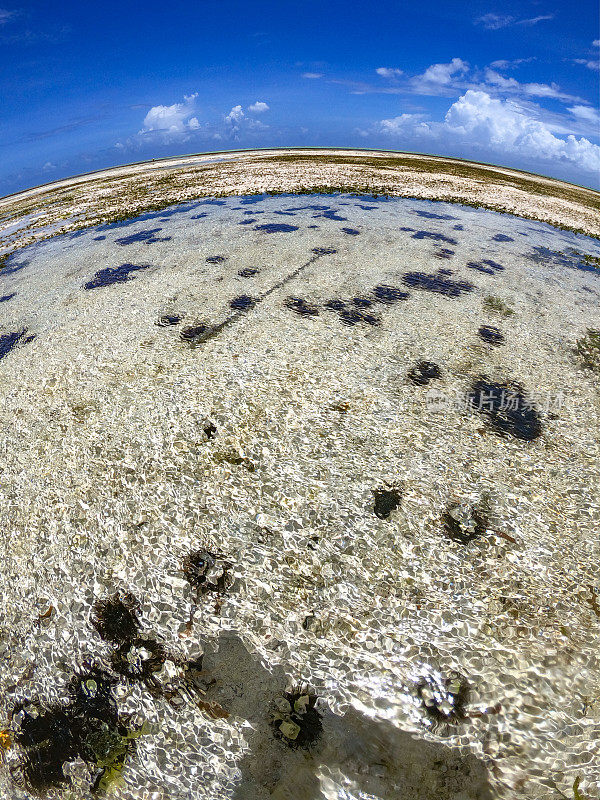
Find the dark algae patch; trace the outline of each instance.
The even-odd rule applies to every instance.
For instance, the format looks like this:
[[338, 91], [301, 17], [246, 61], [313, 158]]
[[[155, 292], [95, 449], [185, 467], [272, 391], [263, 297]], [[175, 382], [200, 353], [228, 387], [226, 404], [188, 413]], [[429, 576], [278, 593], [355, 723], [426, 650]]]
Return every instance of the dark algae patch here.
[[135, 750], [135, 740], [142, 732], [129, 729], [127, 718], [119, 714], [112, 692], [116, 679], [99, 669], [91, 668], [75, 675], [69, 686], [70, 700], [60, 704], [26, 703], [13, 712], [13, 718], [20, 718], [20, 724], [14, 739], [24, 752], [18, 766], [17, 782], [36, 795], [42, 795], [52, 788], [67, 785], [71, 782], [62, 769], [65, 763], [80, 758], [86, 762], [93, 775], [91, 788], [94, 793], [107, 789], [120, 776], [127, 757]]
[[138, 600], [130, 593], [121, 594], [116, 593], [106, 599], [98, 600], [94, 605], [93, 609], [92, 624], [103, 639], [114, 644], [120, 644], [131, 640], [137, 636], [140, 626], [138, 618], [140, 607]]
[[515, 240], [511, 237], [504, 234], [498, 233], [492, 237], [493, 241], [500, 242], [511, 242]]
[[244, 311], [252, 308], [256, 304], [256, 300], [251, 297], [247, 295], [241, 295], [231, 300], [229, 304], [231, 309], [238, 311]]
[[135, 639], [123, 642], [112, 654], [111, 663], [114, 670], [129, 682], [142, 682], [151, 690], [159, 691], [160, 687], [154, 676], [161, 670], [168, 657], [168, 652], [163, 644], [152, 638], [136, 637]]
[[275, 736], [291, 747], [300, 747], [307, 748], [314, 744], [322, 735], [322, 716], [316, 707], [318, 697], [306, 687], [297, 687], [283, 693], [283, 696], [275, 700], [275, 708], [272, 714], [271, 723]]
[[266, 233], [287, 233], [292, 232], [298, 230], [298, 226], [282, 223], [267, 223], [255, 226], [254, 230], [262, 231]]
[[317, 307], [305, 301], [304, 299], [295, 297], [289, 297], [285, 302], [285, 306], [300, 316], [317, 316], [319, 312]]
[[184, 328], [180, 331], [180, 340], [192, 343], [196, 343], [201, 341], [209, 335], [212, 329], [209, 325], [201, 323], [197, 325]]
[[467, 263], [466, 267], [486, 274], [493, 275], [504, 270], [503, 266], [496, 262], [490, 259], [479, 262], [475, 262], [471, 261]]
[[348, 227], [343, 227], [342, 226], [341, 231], [347, 235], [353, 235], [351, 236], [359, 235], [360, 231], [356, 229]]
[[376, 326], [380, 325], [380, 319], [374, 315], [365, 313], [356, 309], [344, 309], [339, 312], [339, 318], [342, 323], [349, 326], [355, 325], [358, 323], [364, 323], [372, 326]]
[[443, 272], [439, 271], [435, 274], [429, 274], [415, 271], [403, 274], [403, 280], [406, 285], [412, 288], [440, 294], [453, 298], [458, 297], [464, 293], [470, 292], [475, 288], [473, 284], [467, 281], [455, 281], [445, 276]]
[[318, 256], [325, 255], [334, 254], [338, 251], [334, 248], [330, 247], [316, 247], [311, 250], [316, 255], [320, 255]]
[[373, 290], [373, 296], [376, 301], [383, 304], [391, 305], [399, 301], [408, 299], [409, 294], [395, 287], [387, 285], [378, 285]]
[[205, 259], [206, 263], [215, 264], [223, 263], [227, 260], [227, 256], [218, 255], [214, 255], [216, 256], [210, 256]]
[[533, 262], [543, 264], [548, 264], [552, 266], [564, 266], [570, 268], [592, 273], [600, 274], [600, 257], [582, 253], [573, 248], [568, 248], [564, 251], [555, 251], [543, 246], [534, 246], [531, 253], [525, 256]]
[[241, 277], [246, 278], [252, 277], [259, 273], [259, 270], [254, 268], [245, 268], [243, 269], [238, 271], [238, 275]]
[[591, 370], [600, 375], [600, 330], [591, 329], [587, 329], [584, 335], [577, 340], [576, 345], [576, 352], [580, 362], [585, 368]]
[[373, 326], [377, 326], [381, 322], [379, 318], [360, 309], [372, 305], [372, 301], [366, 301], [364, 305], [351, 301], [355, 307], [350, 306], [347, 302], [340, 299], [332, 299], [324, 304], [324, 309], [338, 313], [339, 318], [342, 323], [349, 326], [353, 326], [359, 323], [364, 323]]
[[374, 497], [374, 505], [373, 510], [376, 516], [380, 519], [388, 519], [391, 513], [397, 509], [401, 501], [401, 494], [399, 490], [392, 488], [379, 488], [373, 491]]
[[411, 238], [419, 240], [422, 239], [430, 239], [434, 241], [438, 241], [447, 243], [452, 245], [456, 245], [459, 243], [454, 238], [448, 237], [443, 234], [421, 230], [414, 232]]
[[159, 228], [149, 229], [140, 231], [137, 233], [115, 239], [116, 243], [122, 246], [130, 245], [130, 244], [142, 242], [149, 244], [166, 241], [170, 241], [172, 237], [168, 236], [164, 237], [160, 237], [156, 235], [163, 229]]
[[474, 382], [468, 397], [470, 407], [486, 415], [490, 427], [497, 433], [503, 436], [509, 436], [526, 441], [533, 441], [542, 434], [542, 425], [540, 417], [533, 403], [525, 396], [523, 388], [519, 384], [513, 383], [494, 383], [485, 376], [481, 376]]
[[143, 270], [148, 269], [150, 265], [136, 265], [127, 263], [114, 268], [108, 267], [97, 272], [91, 280], [84, 284], [84, 289], [88, 290], [126, 282], [133, 279], [133, 273]]
[[23, 339], [28, 329], [23, 328], [22, 330], [3, 334], [0, 335], [0, 360], [13, 350], [16, 345]]
[[414, 213], [419, 216], [423, 218], [429, 219], [446, 220], [453, 220], [458, 219], [452, 215], [444, 214], [438, 214], [431, 212], [420, 210], [415, 210]]
[[182, 319], [182, 316], [177, 314], [165, 314], [160, 317], [156, 324], [161, 327], [165, 327], [177, 325]]
[[478, 330], [478, 335], [484, 341], [494, 346], [501, 346], [504, 342], [504, 337], [500, 330], [494, 326], [482, 325]]
[[503, 316], [511, 316], [515, 313], [513, 309], [499, 297], [489, 295], [484, 298], [483, 305], [484, 310], [500, 314]]
[[411, 383], [421, 386], [426, 385], [433, 379], [437, 379], [441, 377], [441, 371], [439, 367], [436, 363], [429, 361], [420, 361], [408, 372], [407, 377]]
[[7, 295], [1, 296], [0, 297], [0, 303], [9, 301], [11, 299], [16, 296], [15, 292], [12, 293]]

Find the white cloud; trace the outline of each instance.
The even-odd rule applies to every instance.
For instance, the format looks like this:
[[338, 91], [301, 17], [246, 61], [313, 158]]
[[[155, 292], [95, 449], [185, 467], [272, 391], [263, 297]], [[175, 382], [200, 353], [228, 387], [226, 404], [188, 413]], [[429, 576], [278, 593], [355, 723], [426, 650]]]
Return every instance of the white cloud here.
[[15, 12], [0, 7], [0, 25], [4, 25], [10, 19], [15, 16]]
[[160, 105], [152, 107], [145, 116], [143, 126], [138, 135], [142, 137], [154, 136], [165, 141], [186, 140], [191, 132], [199, 129], [200, 124], [196, 116], [193, 116], [196, 106], [197, 93], [184, 97], [184, 102], [168, 106]]
[[268, 111], [269, 107], [267, 103], [262, 101], [258, 101], [253, 104], [247, 107], [247, 111], [254, 113], [262, 113]]
[[600, 47], [600, 39], [599, 39], [592, 41], [592, 46], [599, 47]]
[[245, 116], [241, 105], [235, 105], [228, 114], [224, 117], [225, 121], [233, 125], [239, 124], [239, 123]]
[[316, 79], [321, 78], [323, 77], [323, 73], [310, 72], [306, 72], [302, 74], [303, 79], [304, 78], [311, 79]]
[[510, 100], [500, 100], [483, 91], [468, 89], [448, 110], [443, 122], [425, 122], [417, 115], [404, 114], [393, 119], [381, 120], [376, 129], [381, 133], [406, 139], [428, 137], [448, 144], [523, 158], [535, 162], [566, 163], [583, 171], [597, 173], [600, 169], [600, 147], [583, 137], [578, 139], [571, 134], [563, 138], [556, 136], [544, 122], [535, 118]]
[[546, 15], [542, 15], [531, 18], [522, 19], [520, 20], [511, 15], [488, 13], [474, 20], [475, 24], [479, 24], [489, 30], [498, 30], [513, 25], [523, 25], [525, 26], [534, 25], [542, 21], [554, 19], [554, 14]]
[[422, 76], [417, 76], [417, 79], [425, 83], [431, 83], [439, 85], [448, 85], [456, 74], [461, 75], [468, 71], [469, 67], [468, 63], [458, 58], [453, 58], [451, 62], [447, 63], [440, 63], [434, 64], [428, 67]]
[[535, 57], [527, 57], [529, 58], [524, 58], [508, 60], [502, 59], [494, 61], [490, 63], [490, 67], [496, 69], [503, 69], [503, 70], [515, 68], [521, 64], [530, 62], [536, 60]]
[[[429, 134], [431, 131], [429, 123], [423, 121], [423, 115], [419, 114], [408, 114], [404, 113], [394, 118], [381, 120], [380, 124], [380, 131], [385, 134], [394, 136], [405, 135]], [[362, 135], [368, 135], [367, 131], [361, 131]]]
[[388, 79], [392, 79], [400, 77], [403, 73], [402, 69], [394, 68], [380, 67], [375, 70], [378, 75], [384, 78]]
[[553, 13], [549, 15], [542, 15], [531, 18], [519, 20], [514, 24], [521, 25], [534, 25], [541, 21], [552, 20], [554, 17]]
[[476, 19], [474, 24], [482, 24], [486, 29], [493, 30], [501, 29], [513, 23], [515, 19], [513, 16], [507, 15], [500, 15], [493, 13], [488, 13]]
[[521, 94], [527, 96], [552, 98], [572, 102], [578, 98], [560, 91], [560, 87], [554, 83], [550, 84], [534, 83], [521, 83], [513, 78], [506, 78], [493, 70], [489, 69], [485, 69], [485, 82], [500, 89], [506, 93], [512, 93]]
[[597, 71], [600, 70], [600, 61], [596, 60], [582, 59], [574, 59], [574, 63], [586, 66], [589, 69]]
[[577, 105], [566, 109], [570, 112], [577, 118], [592, 122], [600, 125], [600, 112], [596, 109], [587, 106]]

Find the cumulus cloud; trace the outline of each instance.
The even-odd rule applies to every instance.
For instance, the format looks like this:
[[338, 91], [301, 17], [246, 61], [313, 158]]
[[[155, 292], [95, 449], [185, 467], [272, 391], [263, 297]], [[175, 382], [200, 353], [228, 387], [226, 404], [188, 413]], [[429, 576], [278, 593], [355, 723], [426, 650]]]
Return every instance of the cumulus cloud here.
[[169, 106], [161, 105], [152, 107], [145, 116], [143, 126], [138, 135], [142, 137], [148, 137], [153, 136], [166, 141], [184, 140], [189, 138], [190, 133], [199, 129], [201, 125], [195, 115], [197, 93], [183, 97], [185, 102], [173, 104]]
[[534, 25], [542, 21], [554, 19], [554, 14], [546, 15], [540, 15], [532, 18], [518, 19], [512, 15], [488, 13], [475, 19], [474, 22], [489, 30], [498, 30], [513, 25], [520, 25], [527, 26]]
[[267, 103], [262, 101], [258, 101], [251, 105], [247, 107], [247, 111], [254, 113], [262, 113], [268, 111], [269, 107]]
[[439, 85], [448, 85], [456, 74], [462, 75], [468, 71], [469, 67], [468, 63], [459, 58], [454, 58], [448, 63], [437, 63], [428, 67], [422, 76], [417, 76], [417, 79], [425, 83], [431, 83]]
[[376, 69], [376, 73], [380, 76], [384, 78], [391, 79], [398, 78], [404, 74], [402, 70], [397, 68], [380, 67]]
[[592, 41], [592, 46], [599, 47], [600, 47], [600, 39], [599, 39]]
[[310, 72], [306, 72], [302, 74], [303, 79], [304, 78], [311, 79], [318, 79], [323, 77], [323, 73]]
[[225, 121], [233, 125], [239, 124], [239, 123], [245, 116], [241, 105], [235, 105], [231, 110], [225, 117]]
[[404, 115], [378, 123], [379, 132], [390, 136], [407, 138], [428, 137], [443, 143], [463, 146], [510, 156], [523, 158], [536, 162], [563, 162], [584, 171], [597, 174], [600, 169], [600, 147], [583, 137], [577, 139], [572, 133], [564, 138], [556, 136], [545, 123], [534, 117], [511, 101], [495, 98], [483, 91], [468, 89], [448, 110], [442, 123], [426, 122], [417, 115]]

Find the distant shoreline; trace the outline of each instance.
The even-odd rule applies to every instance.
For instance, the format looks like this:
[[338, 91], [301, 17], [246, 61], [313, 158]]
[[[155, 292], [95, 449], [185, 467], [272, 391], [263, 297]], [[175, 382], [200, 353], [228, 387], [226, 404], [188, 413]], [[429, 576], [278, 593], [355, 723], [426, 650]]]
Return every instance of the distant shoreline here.
[[267, 193], [330, 193], [341, 192], [384, 195], [458, 203], [522, 217], [591, 236], [600, 237], [600, 192], [554, 179], [517, 170], [453, 158], [390, 151], [329, 148], [282, 148], [278, 149], [228, 151], [153, 160], [88, 173], [26, 190], [0, 199], [0, 254], [5, 254], [45, 239], [84, 228], [131, 218], [147, 212], [207, 196], [230, 196]]

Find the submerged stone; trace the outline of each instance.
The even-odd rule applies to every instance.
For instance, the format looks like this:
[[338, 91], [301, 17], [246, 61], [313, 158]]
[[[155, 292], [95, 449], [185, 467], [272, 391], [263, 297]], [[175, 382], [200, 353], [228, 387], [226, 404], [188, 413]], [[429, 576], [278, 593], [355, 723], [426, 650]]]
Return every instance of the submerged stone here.
[[488, 517], [487, 510], [478, 508], [465, 503], [455, 502], [448, 506], [442, 517], [443, 530], [445, 535], [452, 540], [462, 544], [466, 544], [485, 533], [488, 526]]
[[298, 687], [284, 693], [282, 697], [275, 701], [275, 709], [272, 715], [271, 723], [275, 736], [291, 747], [302, 747], [307, 748], [314, 744], [321, 736], [323, 731], [322, 716], [316, 707], [318, 697], [306, 687]]
[[416, 685], [416, 694], [422, 709], [429, 720], [435, 723], [448, 723], [453, 724], [466, 720], [466, 703], [468, 702], [469, 688], [467, 681], [459, 672], [452, 671], [447, 676], [432, 674], [422, 677]]
[[260, 270], [253, 268], [245, 268], [243, 269], [238, 271], [238, 275], [245, 278], [252, 277], [260, 272], [258, 271]]

